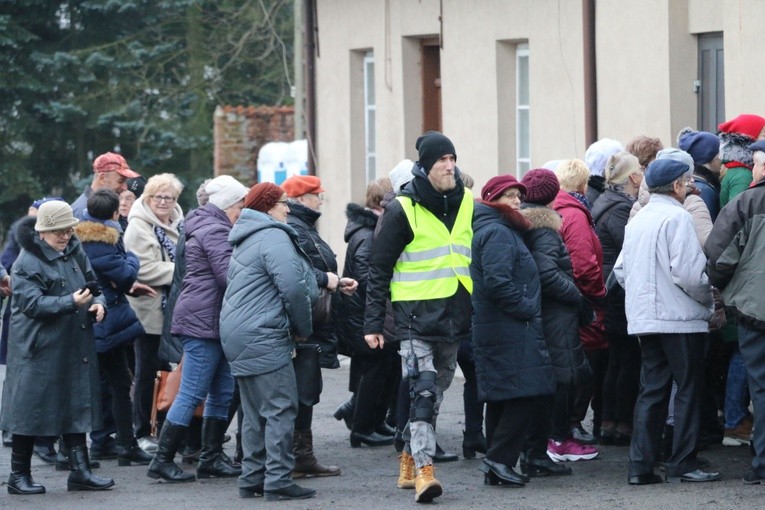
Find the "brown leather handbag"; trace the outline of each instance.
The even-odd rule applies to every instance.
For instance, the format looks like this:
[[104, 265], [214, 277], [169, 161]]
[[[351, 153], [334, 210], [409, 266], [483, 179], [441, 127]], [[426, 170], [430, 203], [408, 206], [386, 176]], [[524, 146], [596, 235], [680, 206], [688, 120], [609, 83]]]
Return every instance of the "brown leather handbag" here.
[[[151, 432], [154, 437], [158, 437], [157, 425], [159, 413], [166, 413], [172, 405], [179, 391], [181, 382], [183, 357], [176, 368], [171, 371], [158, 371], [155, 380], [151, 417]], [[201, 403], [194, 411], [194, 417], [202, 417], [204, 410], [204, 403]]]

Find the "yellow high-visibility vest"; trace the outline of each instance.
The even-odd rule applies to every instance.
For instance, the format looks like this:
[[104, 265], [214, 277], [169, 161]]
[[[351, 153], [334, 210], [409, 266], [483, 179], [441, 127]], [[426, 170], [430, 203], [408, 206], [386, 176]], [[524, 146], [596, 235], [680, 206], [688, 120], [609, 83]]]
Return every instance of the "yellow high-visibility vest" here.
[[472, 294], [473, 284], [469, 270], [473, 232], [472, 221], [474, 205], [472, 193], [466, 188], [452, 231], [450, 233], [444, 223], [426, 208], [419, 205], [407, 197], [397, 197], [402, 206], [414, 235], [414, 239], [405, 248], [394, 266], [392, 279], [390, 285], [391, 301], [408, 301], [437, 299], [449, 297], [455, 294], [460, 283]]

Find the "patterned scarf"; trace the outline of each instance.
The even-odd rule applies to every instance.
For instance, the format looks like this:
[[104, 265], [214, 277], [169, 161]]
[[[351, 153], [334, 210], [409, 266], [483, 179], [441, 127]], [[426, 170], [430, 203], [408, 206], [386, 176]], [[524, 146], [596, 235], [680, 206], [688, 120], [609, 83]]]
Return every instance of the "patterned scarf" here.
[[583, 194], [576, 192], [569, 192], [569, 194], [579, 201], [588, 211], [590, 209], [590, 205], [588, 200], [586, 196]]
[[[167, 235], [165, 229], [155, 224], [154, 232], [161, 246], [171, 262], [175, 262], [176, 248], [176, 244], [171, 241]], [[162, 300], [161, 302], [162, 310], [164, 311], [169, 293], [169, 286], [163, 286]], [[179, 235], [182, 231], [182, 229], [179, 225]]]

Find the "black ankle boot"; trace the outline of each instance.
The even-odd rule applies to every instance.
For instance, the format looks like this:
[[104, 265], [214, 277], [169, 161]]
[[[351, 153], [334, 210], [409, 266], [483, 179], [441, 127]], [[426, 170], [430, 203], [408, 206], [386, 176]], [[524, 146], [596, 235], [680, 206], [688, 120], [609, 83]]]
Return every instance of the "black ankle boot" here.
[[11, 459], [11, 473], [8, 481], [7, 488], [8, 493], [14, 495], [26, 495], [43, 494], [46, 492], [45, 487], [34, 482], [31, 475], [31, 457], [29, 457], [12, 452]]
[[187, 428], [179, 425], [174, 425], [166, 419], [159, 438], [156, 455], [150, 464], [147, 474], [150, 478], [158, 479], [161, 478], [171, 483], [196, 481], [195, 475], [185, 472], [175, 464], [174, 459], [176, 453], [182, 441]]
[[114, 480], [100, 477], [92, 473], [89, 463], [87, 447], [83, 445], [71, 448], [69, 455], [70, 472], [67, 484], [67, 490], [71, 491], [84, 490], [105, 490], [114, 486]]
[[482, 431], [465, 431], [463, 434], [463, 454], [464, 458], [469, 459], [475, 458], [477, 452], [485, 454], [487, 450], [487, 441]]
[[242, 469], [232, 466], [228, 457], [224, 456], [222, 447], [224, 435], [228, 426], [228, 421], [224, 419], [204, 418], [202, 432], [202, 450], [197, 471], [197, 478], [224, 477], [235, 477], [241, 475]]
[[343, 403], [337, 408], [333, 414], [333, 416], [337, 421], [343, 420], [346, 426], [350, 431], [352, 428], [352, 422], [354, 411], [354, 407], [353, 397], [347, 401]]
[[240, 466], [243, 459], [243, 451], [241, 439], [241, 433], [237, 432], [235, 437], [236, 437], [235, 455], [232, 463], [236, 466]]
[[148, 465], [154, 457], [147, 453], [139, 447], [136, 439], [133, 438], [123, 443], [120, 441], [117, 446], [117, 458], [119, 466], [130, 466], [131, 464], [142, 465]]

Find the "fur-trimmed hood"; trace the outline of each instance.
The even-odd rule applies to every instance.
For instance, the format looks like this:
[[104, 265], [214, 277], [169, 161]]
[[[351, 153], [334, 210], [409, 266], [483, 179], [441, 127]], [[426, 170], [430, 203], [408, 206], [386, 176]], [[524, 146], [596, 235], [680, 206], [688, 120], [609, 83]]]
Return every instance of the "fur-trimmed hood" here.
[[528, 220], [531, 230], [546, 228], [559, 232], [562, 224], [562, 218], [556, 211], [546, 206], [542, 206], [531, 204], [524, 204], [521, 210], [521, 214]]
[[120, 231], [112, 224], [115, 222], [90, 221], [86, 220], [81, 222], [75, 226], [75, 232], [81, 242], [99, 242], [111, 245], [116, 245], [120, 238]]
[[349, 242], [350, 238], [360, 229], [369, 229], [374, 230], [377, 224], [378, 216], [371, 210], [354, 203], [349, 203], [346, 208], [346, 216], [348, 220], [344, 234], [344, 239], [346, 243]]
[[507, 205], [496, 202], [488, 202], [481, 200], [477, 200], [476, 205], [480, 204], [486, 206], [486, 208], [476, 207], [474, 213], [474, 223], [473, 225], [474, 231], [485, 224], [499, 220], [515, 230], [523, 234], [530, 229], [530, 224], [518, 211]]

